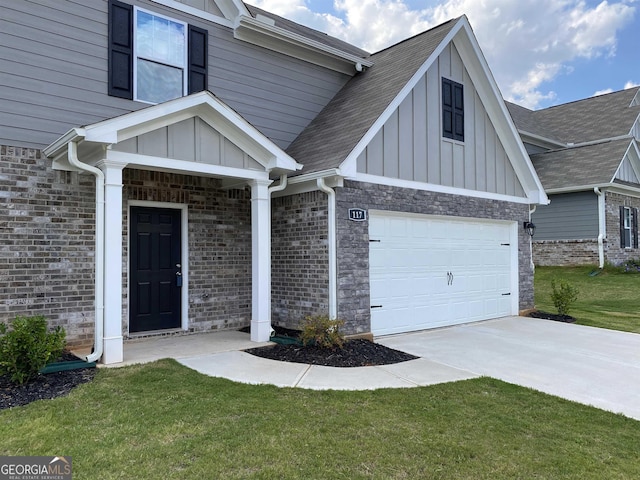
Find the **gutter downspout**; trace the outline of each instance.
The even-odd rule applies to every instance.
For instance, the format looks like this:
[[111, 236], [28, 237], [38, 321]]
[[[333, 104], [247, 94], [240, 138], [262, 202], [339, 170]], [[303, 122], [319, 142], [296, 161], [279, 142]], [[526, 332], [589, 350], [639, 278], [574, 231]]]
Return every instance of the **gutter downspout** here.
[[337, 317], [337, 252], [336, 229], [336, 200], [335, 191], [326, 185], [324, 177], [317, 179], [317, 187], [328, 195], [328, 244], [329, 266], [329, 317], [334, 321]]
[[104, 173], [98, 168], [80, 162], [77, 155], [77, 141], [70, 141], [68, 144], [68, 160], [71, 165], [80, 170], [93, 174], [96, 180], [96, 202], [95, 227], [95, 314], [94, 351], [86, 357], [86, 362], [94, 362], [99, 360], [103, 353], [104, 315], [104, 223], [105, 209], [104, 186], [105, 180]]
[[598, 197], [598, 220], [599, 232], [597, 240], [598, 242], [599, 266], [601, 270], [604, 266], [604, 240], [606, 236], [606, 221], [605, 200], [605, 196], [599, 187], [594, 187], [594, 192]]
[[[530, 237], [530, 244], [531, 250], [530, 263], [532, 272], [535, 272], [535, 264], [533, 260], [533, 239], [534, 238]], [[531, 223], [531, 217], [534, 212], [535, 214], [536, 208], [537, 210], [537, 205], [533, 205], [529, 211], [529, 220]]]

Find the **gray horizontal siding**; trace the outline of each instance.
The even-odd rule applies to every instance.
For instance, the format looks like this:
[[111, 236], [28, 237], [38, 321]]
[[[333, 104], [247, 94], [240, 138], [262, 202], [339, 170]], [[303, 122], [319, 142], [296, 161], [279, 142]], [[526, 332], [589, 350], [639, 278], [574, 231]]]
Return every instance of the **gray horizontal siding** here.
[[578, 192], [550, 196], [551, 204], [538, 207], [532, 216], [532, 222], [536, 225], [535, 240], [571, 240], [596, 239], [598, 235], [598, 211], [597, 196], [592, 192]]
[[[107, 0], [65, 1], [35, 0], [0, 0], [0, 144], [43, 148], [71, 128], [90, 124], [142, 108], [147, 104], [107, 96]], [[285, 148], [348, 80], [347, 76], [234, 39], [230, 29], [159, 5], [148, 0], [136, 0], [131, 3], [207, 29], [209, 33], [209, 89], [279, 146]]]

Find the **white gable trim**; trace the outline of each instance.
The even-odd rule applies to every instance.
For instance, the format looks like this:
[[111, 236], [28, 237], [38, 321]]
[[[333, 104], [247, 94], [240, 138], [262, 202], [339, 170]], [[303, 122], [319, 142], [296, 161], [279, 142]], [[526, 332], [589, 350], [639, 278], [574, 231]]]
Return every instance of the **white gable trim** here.
[[196, 116], [201, 118], [261, 164], [268, 170], [279, 169], [293, 171], [303, 168], [296, 161], [263, 135], [243, 118], [209, 92], [205, 91], [150, 107], [84, 127], [83, 132], [85, 141], [108, 145], [120, 142]]
[[362, 182], [425, 191], [469, 197], [503, 201], [522, 204], [529, 204], [531, 203], [529, 198], [466, 189], [414, 181], [393, 178], [361, 173], [357, 173], [351, 180]]
[[617, 178], [620, 171], [623, 167], [626, 160], [628, 160], [631, 167], [635, 173], [636, 177], [640, 179], [640, 149], [635, 141], [631, 141], [623, 157], [610, 182], [613, 183]]
[[[182, 3], [175, 0], [150, 0], [153, 2], [173, 9], [216, 24], [231, 28], [233, 27], [233, 21], [237, 15], [237, 14], [227, 18], [218, 16], [191, 6]], [[221, 11], [224, 12], [220, 5], [216, 2]]]
[[339, 168], [347, 174], [353, 175], [357, 168], [357, 159], [394, 112], [398, 109], [401, 103], [410, 93], [447, 46], [452, 42], [459, 53], [479, 96], [511, 162], [517, 177], [528, 196], [529, 204], [545, 204], [549, 202], [516, 128], [507, 109], [502, 96], [483, 56], [466, 16], [462, 16], [457, 20], [455, 25], [430, 56], [404, 87], [342, 163]]
[[383, 127], [387, 121], [404, 100], [411, 92], [430, 67], [452, 40], [460, 28], [459, 20], [458, 22], [431, 55], [417, 71], [378, 118], [338, 168], [348, 176], [357, 171], [357, 160], [360, 155], [371, 142], [375, 136]]

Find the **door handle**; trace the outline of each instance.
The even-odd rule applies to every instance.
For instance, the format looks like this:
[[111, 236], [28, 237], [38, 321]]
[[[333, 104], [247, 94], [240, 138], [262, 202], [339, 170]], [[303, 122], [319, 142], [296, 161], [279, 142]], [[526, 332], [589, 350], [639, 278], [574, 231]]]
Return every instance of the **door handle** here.
[[178, 268], [178, 271], [176, 271], [176, 286], [178, 287], [182, 287], [183, 281], [182, 274], [180, 268], [181, 268], [181, 264], [176, 264], [176, 268]]

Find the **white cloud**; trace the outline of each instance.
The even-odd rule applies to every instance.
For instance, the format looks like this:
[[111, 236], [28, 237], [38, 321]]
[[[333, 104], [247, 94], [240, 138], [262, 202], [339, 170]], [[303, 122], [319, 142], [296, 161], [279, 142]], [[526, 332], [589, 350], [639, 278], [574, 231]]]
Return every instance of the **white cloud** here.
[[530, 108], [536, 108], [542, 101], [555, 99], [555, 93], [545, 88], [545, 83], [561, 75], [570, 73], [569, 62], [579, 59], [590, 59], [615, 55], [618, 32], [634, 18], [636, 0], [603, 1], [595, 6], [584, 0], [444, 0], [420, 10], [411, 10], [403, 0], [334, 0], [334, 9], [339, 16], [312, 12], [305, 0], [254, 0], [255, 5], [343, 39], [369, 51], [376, 51], [452, 18], [464, 14], [468, 17], [489, 64], [505, 98]]
[[624, 89], [628, 89], [633, 87], [637, 87], [640, 86], [640, 83], [629, 80], [629, 81], [626, 82], [624, 86]]
[[612, 88], [606, 88], [608, 89], [599, 90], [595, 92], [592, 96], [593, 97], [602, 95], [606, 94], [611, 93], [614, 91]]

